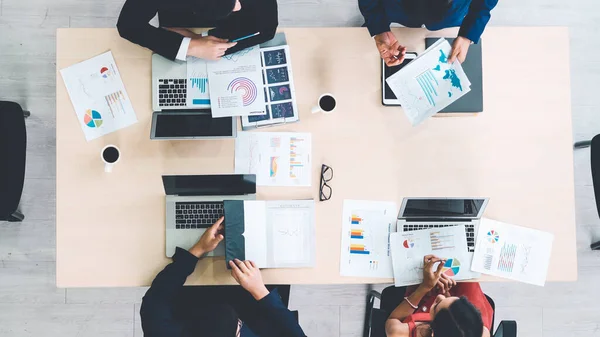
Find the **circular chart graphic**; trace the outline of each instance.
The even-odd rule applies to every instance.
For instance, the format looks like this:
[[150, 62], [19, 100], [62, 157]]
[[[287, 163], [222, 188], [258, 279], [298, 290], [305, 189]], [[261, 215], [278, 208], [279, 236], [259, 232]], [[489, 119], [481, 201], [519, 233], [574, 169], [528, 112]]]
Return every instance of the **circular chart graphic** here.
[[500, 237], [497, 231], [493, 230], [490, 230], [487, 234], [487, 238], [488, 242], [493, 243], [494, 243], [498, 242]]
[[94, 110], [90, 109], [88, 109], [85, 114], [84, 117], [84, 122], [88, 127], [92, 128], [96, 128], [100, 127], [103, 123], [103, 121], [100, 113]]
[[290, 90], [286, 87], [284, 86], [280, 88], [279, 87], [279, 91], [280, 95], [284, 95]]
[[447, 260], [442, 269], [442, 273], [448, 276], [454, 276], [458, 274], [460, 270], [460, 263], [459, 259], [451, 258]]
[[107, 78], [109, 74], [109, 69], [107, 67], [103, 67], [100, 69], [100, 73], [103, 78]]
[[403, 246], [408, 249], [411, 248], [413, 248], [415, 244], [414, 243], [412, 240], [408, 239], [407, 239], [403, 241]]
[[246, 106], [250, 105], [256, 100], [258, 91], [255, 83], [249, 79], [244, 77], [234, 79], [228, 86], [226, 89], [232, 93], [241, 92], [242, 95], [243, 105]]

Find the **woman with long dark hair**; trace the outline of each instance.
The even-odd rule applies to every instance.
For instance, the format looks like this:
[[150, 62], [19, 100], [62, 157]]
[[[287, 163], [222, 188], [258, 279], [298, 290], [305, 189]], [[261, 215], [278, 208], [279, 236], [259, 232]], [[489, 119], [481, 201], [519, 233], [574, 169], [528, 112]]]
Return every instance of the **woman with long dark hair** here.
[[493, 311], [478, 283], [472, 282], [458, 283], [441, 272], [445, 261], [434, 255], [426, 255], [423, 261], [423, 281], [420, 285], [407, 288], [404, 299], [389, 316], [386, 323], [386, 332], [388, 337], [489, 337], [492, 323]]

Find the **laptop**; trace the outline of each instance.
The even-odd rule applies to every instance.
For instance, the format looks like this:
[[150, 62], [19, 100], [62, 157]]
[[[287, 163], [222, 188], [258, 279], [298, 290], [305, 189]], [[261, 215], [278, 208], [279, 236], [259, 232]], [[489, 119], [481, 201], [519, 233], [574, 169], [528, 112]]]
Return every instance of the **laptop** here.
[[[162, 176], [166, 197], [166, 257], [173, 256], [177, 246], [188, 250], [197, 242], [204, 232], [224, 214], [223, 207], [223, 200], [256, 200], [256, 176], [249, 174], [235, 174], [231, 175], [172, 175]], [[225, 256], [225, 245], [222, 241], [213, 252], [206, 255], [210, 256]]]
[[[152, 54], [152, 100], [153, 114], [150, 139], [156, 140], [207, 139], [235, 138], [237, 134], [237, 121], [235, 117], [212, 118], [209, 99], [187, 101], [187, 62], [169, 60], [157, 54]], [[206, 83], [196, 83], [196, 85], [206, 85]]]
[[480, 220], [488, 203], [489, 198], [404, 198], [398, 215], [397, 224], [397, 230], [401, 232], [444, 227], [461, 225], [465, 225], [465, 233], [469, 252], [473, 253], [475, 248], [476, 236]]

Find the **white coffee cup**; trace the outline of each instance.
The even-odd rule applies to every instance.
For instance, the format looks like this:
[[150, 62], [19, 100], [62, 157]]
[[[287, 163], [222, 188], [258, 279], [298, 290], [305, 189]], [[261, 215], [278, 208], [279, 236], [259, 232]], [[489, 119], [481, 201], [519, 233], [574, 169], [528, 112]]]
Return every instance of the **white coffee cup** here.
[[108, 173], [112, 172], [112, 170], [114, 166], [120, 159], [120, 151], [118, 147], [114, 145], [106, 145], [102, 150], [100, 155], [103, 162], [104, 162], [105, 166], [104, 170]]
[[328, 93], [324, 93], [326, 94], [323, 94], [319, 97], [317, 106], [313, 107], [312, 109], [312, 113], [316, 113], [320, 112], [327, 113], [331, 113], [335, 110], [337, 103], [335, 98], [332, 94]]

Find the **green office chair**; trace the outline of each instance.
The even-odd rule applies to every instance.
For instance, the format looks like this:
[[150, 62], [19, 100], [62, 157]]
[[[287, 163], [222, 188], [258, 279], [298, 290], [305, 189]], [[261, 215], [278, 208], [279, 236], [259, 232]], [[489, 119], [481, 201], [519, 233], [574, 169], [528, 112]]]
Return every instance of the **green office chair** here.
[[[397, 287], [391, 286], [386, 288], [380, 293], [372, 289], [367, 296], [367, 301], [364, 326], [363, 333], [363, 337], [386, 337], [385, 327], [385, 323], [389, 315], [394, 309], [403, 299], [406, 291], [406, 287]], [[501, 321], [495, 331], [490, 331], [491, 336], [496, 337], [517, 337], [517, 323], [514, 321]], [[495, 303], [487, 294], [486, 297], [492, 308], [495, 315]], [[380, 308], [374, 308], [374, 302], [375, 298], [380, 299]], [[494, 326], [494, 318], [492, 318], [492, 330]]]

